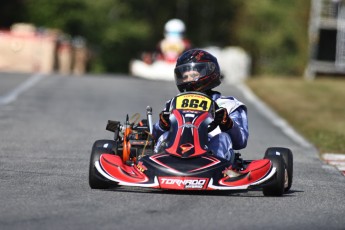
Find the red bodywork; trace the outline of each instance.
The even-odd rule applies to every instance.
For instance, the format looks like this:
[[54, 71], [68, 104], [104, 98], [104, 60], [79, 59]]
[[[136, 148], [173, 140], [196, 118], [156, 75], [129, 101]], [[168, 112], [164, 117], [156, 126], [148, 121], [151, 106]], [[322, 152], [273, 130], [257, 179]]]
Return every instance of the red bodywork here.
[[[215, 157], [203, 156], [205, 160], [209, 160], [209, 164], [188, 171], [187, 174], [182, 172], [165, 164], [158, 159], [169, 156], [165, 154], [160, 154], [150, 157], [151, 161], [170, 172], [170, 175], [156, 175], [151, 178], [147, 175], [145, 173], [152, 168], [141, 161], [136, 165], [129, 166], [123, 163], [121, 158], [118, 156], [110, 154], [102, 154], [100, 158], [100, 173], [102, 174], [106, 173], [108, 179], [112, 180], [121, 184], [129, 186], [138, 186], [165, 189], [182, 190], [215, 190], [219, 189], [223, 190], [244, 189], [253, 184], [267, 178], [272, 171], [272, 165], [270, 161], [266, 159], [252, 161], [245, 170], [239, 171], [232, 170], [231, 166], [223, 168], [220, 173], [224, 175], [216, 182], [212, 177], [198, 176], [197, 173], [209, 168], [211, 169], [222, 162]], [[185, 174], [187, 175], [178, 175], [180, 174]]]
[[199, 93], [182, 93], [174, 98], [172, 104], [171, 115], [174, 119], [171, 122], [171, 128], [169, 132], [170, 138], [167, 148], [162, 152], [158, 154], [140, 156], [138, 159], [133, 160], [131, 164], [127, 164], [131, 151], [131, 146], [128, 138], [132, 132], [131, 126], [127, 126], [124, 132], [123, 150], [122, 159], [120, 156], [107, 153], [101, 154], [99, 161], [95, 161], [95, 166], [100, 174], [104, 177], [121, 185], [145, 187], [180, 190], [227, 190], [246, 189], [252, 186], [260, 185], [274, 176], [276, 171], [270, 160], [266, 159], [247, 161], [243, 167], [234, 167], [237, 162], [231, 162], [213, 155], [207, 149], [208, 127], [212, 119], [215, 108], [215, 102], [206, 95]]

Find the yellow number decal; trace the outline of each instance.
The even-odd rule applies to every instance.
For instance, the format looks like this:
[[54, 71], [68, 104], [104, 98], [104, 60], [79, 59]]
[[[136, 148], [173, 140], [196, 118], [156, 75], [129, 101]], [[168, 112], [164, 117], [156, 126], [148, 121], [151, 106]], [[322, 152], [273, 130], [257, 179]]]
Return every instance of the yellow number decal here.
[[196, 94], [183, 94], [185, 95], [178, 96], [176, 100], [176, 109], [195, 110], [204, 111], [208, 111], [210, 107], [211, 103], [211, 100], [208, 98], [204, 96]]

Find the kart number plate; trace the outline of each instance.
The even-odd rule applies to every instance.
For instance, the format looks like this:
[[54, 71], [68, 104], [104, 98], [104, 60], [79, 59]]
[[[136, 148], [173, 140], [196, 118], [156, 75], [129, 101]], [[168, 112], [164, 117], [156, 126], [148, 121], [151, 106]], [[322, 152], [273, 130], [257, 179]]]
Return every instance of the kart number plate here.
[[185, 94], [177, 97], [176, 102], [176, 109], [189, 110], [208, 111], [210, 108], [211, 104], [211, 100], [208, 98], [204, 96], [195, 94]]

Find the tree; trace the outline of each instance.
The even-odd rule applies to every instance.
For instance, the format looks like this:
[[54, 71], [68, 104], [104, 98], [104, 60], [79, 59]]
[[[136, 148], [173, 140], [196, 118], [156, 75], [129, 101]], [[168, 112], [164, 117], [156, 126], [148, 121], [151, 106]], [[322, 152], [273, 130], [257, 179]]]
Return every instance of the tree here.
[[164, 25], [170, 18], [181, 18], [185, 23], [187, 28], [186, 35], [195, 47], [202, 47], [212, 45], [223, 46], [242, 46], [252, 57], [255, 74], [275, 73], [296, 74], [302, 74], [306, 62], [307, 50], [307, 27], [309, 11], [309, 1], [291, 0], [292, 1], [274, 0], [248, 1], [238, 0], [201, 0], [175, 0], [165, 1], [163, 5], [161, 0], [103, 0], [99, 1], [79, 0], [6, 0], [0, 9], [0, 26], [9, 27], [11, 23], [22, 21], [33, 23], [40, 27], [56, 28], [72, 36], [80, 36], [85, 37], [93, 53], [93, 59], [91, 63], [91, 71], [98, 72], [127, 72], [130, 59], [137, 57], [143, 51], [154, 51], [159, 40], [163, 38]]
[[247, 1], [241, 12], [238, 16], [236, 24], [236, 43], [245, 48], [251, 55], [254, 62], [254, 73], [259, 74], [299, 74], [303, 73], [307, 58], [307, 32], [309, 9], [309, 2], [297, 0], [286, 1], [268, 0], [260, 1]]

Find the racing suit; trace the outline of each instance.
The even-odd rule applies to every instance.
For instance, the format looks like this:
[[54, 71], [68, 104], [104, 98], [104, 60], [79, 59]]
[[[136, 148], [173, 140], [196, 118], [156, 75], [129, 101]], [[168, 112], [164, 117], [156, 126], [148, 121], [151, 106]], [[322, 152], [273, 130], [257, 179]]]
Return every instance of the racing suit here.
[[[242, 149], [246, 147], [249, 134], [248, 129], [247, 110], [246, 106], [235, 98], [230, 96], [221, 96], [220, 92], [211, 91], [207, 93], [218, 105], [220, 107], [226, 108], [229, 115], [233, 122], [233, 126], [228, 130], [224, 132], [220, 131], [219, 127], [209, 133], [209, 141], [208, 148], [212, 151], [214, 155], [225, 159], [230, 160], [233, 155], [234, 150]], [[156, 146], [155, 151], [158, 151], [159, 147], [163, 141], [167, 138], [168, 132], [164, 130], [159, 126], [159, 121], [153, 125], [153, 135], [156, 140]], [[166, 104], [164, 111], [168, 112], [170, 105], [170, 99]]]

